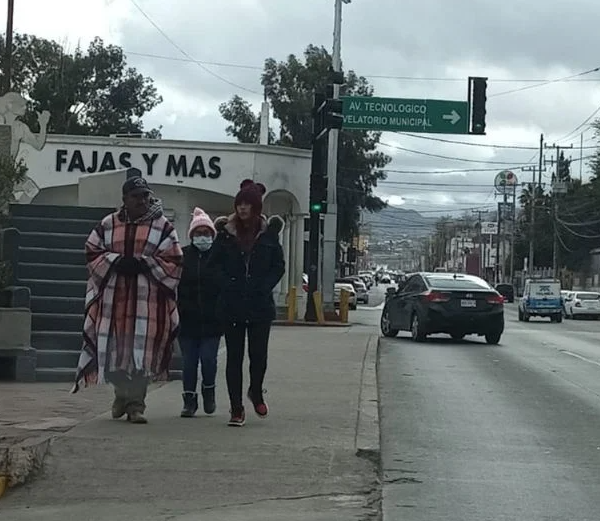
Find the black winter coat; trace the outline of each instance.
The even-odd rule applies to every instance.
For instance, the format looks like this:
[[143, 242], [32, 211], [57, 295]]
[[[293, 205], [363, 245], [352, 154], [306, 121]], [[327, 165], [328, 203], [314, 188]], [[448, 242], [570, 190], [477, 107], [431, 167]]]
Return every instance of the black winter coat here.
[[261, 225], [261, 230], [250, 252], [244, 253], [237, 240], [233, 216], [218, 218], [215, 222], [218, 234], [211, 250], [209, 265], [218, 275], [220, 291], [217, 303], [217, 317], [225, 324], [241, 322], [252, 323], [273, 321], [277, 315], [272, 292], [286, 271], [282, 247], [278, 236], [284, 225], [284, 220], [277, 216], [272, 216], [267, 220], [264, 216]]
[[221, 336], [222, 332], [220, 321], [217, 319], [215, 311], [219, 289], [214, 271], [209, 267], [208, 262], [210, 252], [200, 252], [194, 245], [189, 245], [183, 248], [184, 262], [181, 279], [178, 290], [178, 306], [180, 317], [180, 336], [196, 338]]

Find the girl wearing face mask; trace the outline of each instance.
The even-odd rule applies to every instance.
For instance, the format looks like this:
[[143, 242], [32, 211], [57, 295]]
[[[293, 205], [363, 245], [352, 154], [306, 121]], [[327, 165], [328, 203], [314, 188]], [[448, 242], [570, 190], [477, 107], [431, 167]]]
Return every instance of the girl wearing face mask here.
[[194, 208], [188, 234], [191, 244], [183, 248], [184, 258], [184, 267], [178, 291], [178, 303], [180, 318], [180, 329], [179, 342], [183, 358], [183, 404], [182, 417], [193, 417], [198, 409], [198, 399], [197, 388], [199, 363], [201, 368], [201, 392], [204, 413], [213, 414], [216, 408], [215, 391], [218, 349], [222, 332], [215, 314], [216, 302], [219, 290], [215, 282], [216, 277], [212, 274], [207, 266], [207, 262], [216, 232], [213, 222], [201, 208]]

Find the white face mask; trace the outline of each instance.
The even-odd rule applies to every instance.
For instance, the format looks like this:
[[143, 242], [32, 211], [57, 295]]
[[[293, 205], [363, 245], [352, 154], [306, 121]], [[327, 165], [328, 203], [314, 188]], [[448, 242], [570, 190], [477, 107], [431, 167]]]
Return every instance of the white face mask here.
[[199, 250], [203, 252], [209, 250], [211, 247], [213, 242], [213, 238], [209, 236], [195, 236], [191, 239], [193, 244]]

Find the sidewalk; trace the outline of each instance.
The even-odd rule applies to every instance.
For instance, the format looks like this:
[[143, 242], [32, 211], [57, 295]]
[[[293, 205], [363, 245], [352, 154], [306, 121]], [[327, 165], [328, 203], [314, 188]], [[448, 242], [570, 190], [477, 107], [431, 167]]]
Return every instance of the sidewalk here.
[[377, 337], [348, 328], [322, 328], [278, 327], [273, 330], [266, 387], [271, 414], [267, 420], [259, 420], [249, 407], [245, 428], [227, 428], [228, 411], [223, 362], [220, 366], [218, 386], [218, 411], [214, 417], [178, 418], [181, 405], [180, 382], [172, 382], [153, 390], [148, 399], [148, 425], [135, 425], [109, 419], [110, 389], [105, 387], [84, 390], [73, 397], [63, 385], [63, 394], [46, 416], [32, 408], [24, 416], [64, 418], [62, 425], [82, 414], [81, 423], [54, 439], [41, 474], [29, 484], [9, 491], [0, 501], [1, 517], [11, 521], [82, 519], [89, 521], [136, 521], [140, 520], [201, 521], [337, 521], [377, 519], [379, 514], [379, 488], [377, 458], [379, 448], [375, 372]]

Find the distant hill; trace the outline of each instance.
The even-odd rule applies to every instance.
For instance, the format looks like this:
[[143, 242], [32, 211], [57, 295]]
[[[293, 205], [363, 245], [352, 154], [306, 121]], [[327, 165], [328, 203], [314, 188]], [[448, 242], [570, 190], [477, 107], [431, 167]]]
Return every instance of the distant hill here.
[[369, 232], [372, 242], [392, 240], [397, 240], [405, 236], [413, 238], [429, 235], [434, 229], [438, 217], [426, 217], [415, 210], [407, 209], [395, 206], [388, 206], [381, 211], [376, 213], [364, 212], [363, 216], [363, 220], [365, 227]]

